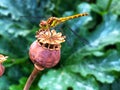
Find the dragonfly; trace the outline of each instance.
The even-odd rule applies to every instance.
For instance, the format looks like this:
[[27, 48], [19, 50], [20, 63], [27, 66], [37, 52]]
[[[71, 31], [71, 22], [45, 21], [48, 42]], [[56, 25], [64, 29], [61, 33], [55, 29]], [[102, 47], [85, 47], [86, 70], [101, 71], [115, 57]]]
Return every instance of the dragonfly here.
[[66, 21], [76, 18], [84, 16], [87, 16], [89, 14], [87, 13], [80, 13], [82, 14], [78, 14], [70, 16], [60, 18], [54, 17], [47, 18], [49, 19], [45, 21], [46, 20], [42, 20], [39, 25], [41, 29], [40, 30], [44, 31], [45, 30], [49, 30], [54, 27], [55, 27], [60, 24]]
[[[61, 17], [61, 18], [57, 18], [57, 17], [51, 17], [49, 18], [45, 21], [45, 20], [42, 20], [39, 25], [40, 26], [40, 30], [39, 31], [38, 30], [36, 34], [42, 31], [46, 31], [49, 30], [50, 32], [51, 28], [57, 27], [56, 26], [60, 25], [62, 23], [69, 20], [74, 19], [74, 18], [82, 17], [82, 16], [87, 16], [89, 14], [85, 12], [85, 13], [76, 14], [77, 15], [67, 16], [67, 17]], [[76, 33], [76, 32], [75, 32], [69, 27], [69, 30], [71, 30], [73, 34], [75, 34], [75, 36], [77, 36], [78, 38], [80, 38], [80, 41], [83, 42], [84, 44], [89, 44], [89, 42], [87, 40]], [[72, 41], [72, 38], [71, 37], [73, 37], [73, 35], [71, 34], [71, 37], [67, 38], [68, 41], [68, 43], [69, 41]], [[64, 32], [67, 32], [68, 33], [68, 31], [61, 30], [63, 34]], [[70, 43], [69, 44], [70, 45]], [[71, 39], [70, 38], [71, 38]]]

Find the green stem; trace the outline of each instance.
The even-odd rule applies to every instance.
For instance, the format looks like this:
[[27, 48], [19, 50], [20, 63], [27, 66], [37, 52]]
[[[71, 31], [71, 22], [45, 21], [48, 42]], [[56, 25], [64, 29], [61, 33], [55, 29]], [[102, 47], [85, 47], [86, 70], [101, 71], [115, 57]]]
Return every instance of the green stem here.
[[112, 2], [112, 0], [109, 0], [106, 10], [107, 12], [109, 10]]
[[39, 70], [34, 67], [34, 68], [26, 83], [23, 90], [29, 90], [30, 87], [32, 83], [38, 74], [39, 72]]

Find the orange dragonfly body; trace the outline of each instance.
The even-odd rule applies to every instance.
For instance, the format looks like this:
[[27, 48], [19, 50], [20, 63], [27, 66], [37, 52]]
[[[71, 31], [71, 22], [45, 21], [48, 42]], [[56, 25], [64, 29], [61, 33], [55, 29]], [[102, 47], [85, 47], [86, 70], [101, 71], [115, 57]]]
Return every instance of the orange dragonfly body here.
[[47, 19], [49, 20], [46, 21], [42, 20], [39, 25], [42, 31], [43, 30], [50, 30], [50, 28], [52, 28], [60, 24], [61, 23], [62, 23], [68, 20], [80, 17], [85, 16], [89, 15], [87, 14], [89, 13], [81, 13], [83, 14], [78, 14], [66, 17], [59, 18], [55, 17], [51, 17]]
[[[39, 25], [40, 27], [40, 28], [36, 33], [36, 37], [40, 36], [39, 33], [40, 33], [44, 34], [47, 30], [48, 33], [48, 30], [51, 34], [52, 35], [51, 30], [51, 28], [53, 28], [58, 25], [68, 20], [69, 20], [80, 17], [85, 16], [89, 15], [87, 14], [89, 13], [80, 13], [82, 14], [78, 14], [70, 16], [60, 18], [54, 17], [47, 18], [49, 19], [45, 21], [46, 20], [42, 20]], [[85, 39], [81, 37], [76, 33], [74, 31], [74, 34], [80, 38], [80, 41], [82, 41], [87, 44], [88, 44], [88, 41]], [[72, 29], [71, 31], [73, 32]], [[69, 41], [69, 40], [68, 39], [68, 41]], [[52, 36], [51, 36], [51, 37], [52, 37]]]

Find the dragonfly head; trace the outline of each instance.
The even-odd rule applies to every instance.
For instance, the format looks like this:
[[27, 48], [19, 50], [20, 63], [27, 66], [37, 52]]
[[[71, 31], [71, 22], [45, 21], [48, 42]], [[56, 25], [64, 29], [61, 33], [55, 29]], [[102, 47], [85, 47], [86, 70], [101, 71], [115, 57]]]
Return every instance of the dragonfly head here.
[[47, 22], [50, 27], [54, 27], [61, 23], [61, 20], [60, 22], [59, 18], [54, 17], [50, 17], [47, 21]]
[[48, 28], [48, 24], [47, 21], [42, 20], [39, 25], [41, 29], [42, 28], [43, 29], [47, 29]]

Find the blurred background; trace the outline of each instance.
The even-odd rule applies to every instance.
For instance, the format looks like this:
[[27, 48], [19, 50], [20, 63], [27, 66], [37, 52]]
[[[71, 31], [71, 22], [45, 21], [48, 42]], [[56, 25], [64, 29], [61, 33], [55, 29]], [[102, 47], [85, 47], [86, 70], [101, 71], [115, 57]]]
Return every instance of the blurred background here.
[[[0, 0], [0, 53], [9, 56], [9, 57], [5, 63], [4, 61], [4, 65], [6, 69], [4, 75], [0, 79], [0, 90], [23, 90], [24, 84], [25, 86], [26, 81], [33, 69], [33, 65], [29, 58], [28, 51], [29, 53], [29, 48], [31, 44], [35, 39], [35, 33], [39, 28], [39, 22], [42, 20], [47, 20], [50, 16], [61, 17], [68, 16], [76, 14], [85, 12], [89, 13], [89, 16], [82, 17], [63, 23], [66, 28], [62, 26], [60, 27], [64, 33], [67, 37], [66, 42], [62, 44], [61, 55], [61, 59], [59, 64], [55, 67], [50, 69], [46, 69], [38, 75], [31, 87], [30, 90], [119, 90], [120, 86], [120, 0]], [[71, 33], [70, 28], [75, 32], [81, 36], [89, 41], [89, 45], [83, 44], [84, 40]]]

